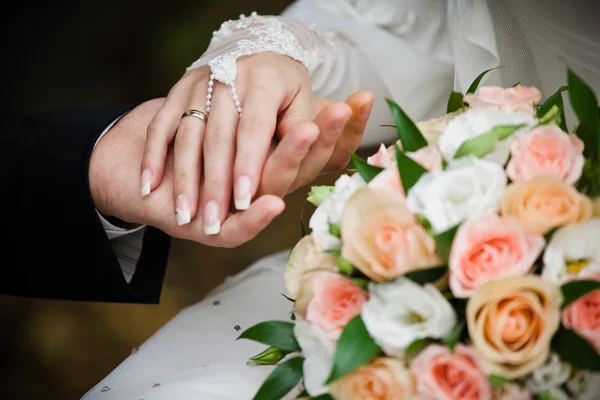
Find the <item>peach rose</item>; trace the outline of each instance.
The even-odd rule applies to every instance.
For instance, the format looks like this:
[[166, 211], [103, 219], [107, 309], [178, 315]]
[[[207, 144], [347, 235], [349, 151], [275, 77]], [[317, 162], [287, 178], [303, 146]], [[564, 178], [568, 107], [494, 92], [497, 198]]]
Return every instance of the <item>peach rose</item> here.
[[373, 399], [384, 400], [410, 400], [414, 394], [415, 389], [414, 380], [401, 361], [390, 357], [382, 357], [374, 360], [351, 373], [336, 381], [330, 387], [330, 393], [334, 399], [347, 400], [369, 400]]
[[395, 192], [387, 190], [367, 188], [358, 190], [348, 201], [343, 211], [341, 221], [342, 249], [342, 256], [367, 276], [376, 281], [392, 280], [413, 270], [440, 265], [441, 261], [436, 252], [434, 240], [417, 221], [413, 214], [406, 208], [403, 197]]
[[[437, 146], [429, 145], [414, 152], [410, 152], [406, 153], [408, 156], [429, 171], [442, 171], [442, 156]], [[395, 146], [391, 146], [386, 149], [382, 143], [377, 153], [367, 159], [368, 164], [383, 168], [394, 167], [398, 168], [395, 159]], [[399, 148], [403, 148], [399, 140], [396, 144]]]
[[545, 234], [554, 228], [565, 225], [578, 223], [592, 218], [592, 203], [590, 199], [556, 177], [551, 175], [542, 175], [523, 183], [510, 184], [501, 199], [501, 213], [506, 216], [513, 216], [520, 220], [526, 231]]
[[504, 277], [524, 275], [529, 272], [533, 264], [544, 248], [545, 241], [542, 235], [526, 233], [518, 220], [508, 217], [500, 217], [494, 214], [490, 214], [478, 220], [468, 221], [460, 226], [453, 241], [449, 262], [450, 277], [449, 282], [452, 293], [459, 298], [470, 297], [479, 285], [490, 280]]
[[[372, 165], [384, 168], [384, 171], [380, 172], [376, 177], [369, 182], [368, 187], [373, 188], [380, 188], [391, 189], [404, 195], [404, 191], [399, 172], [395, 159], [395, 146], [390, 146], [387, 150], [382, 143], [377, 153], [367, 159], [367, 162]], [[430, 171], [442, 171], [442, 156], [436, 146], [430, 145], [413, 152], [407, 153], [407, 155], [426, 169]], [[397, 145], [401, 144], [398, 141]]]
[[306, 274], [303, 278], [303, 284], [294, 303], [294, 309], [306, 321], [317, 326], [322, 330], [333, 340], [337, 340], [347, 323], [357, 315], [361, 313], [363, 303], [367, 301], [368, 295], [363, 289], [348, 279], [336, 273], [319, 271]]
[[[589, 342], [594, 347], [599, 354], [600, 352], [600, 289], [590, 292], [569, 305], [562, 313], [562, 321], [565, 327], [574, 331]], [[586, 279], [600, 280], [600, 273], [594, 273], [581, 278]]]
[[478, 355], [471, 347], [463, 344], [457, 344], [453, 353], [448, 347], [437, 344], [432, 344], [425, 348], [412, 362], [411, 371], [416, 380], [417, 392], [420, 398], [430, 400], [491, 400], [492, 392], [487, 377], [481, 369]]
[[473, 345], [481, 357], [484, 370], [488, 373], [498, 374], [510, 379], [521, 377], [543, 364], [549, 355], [550, 341], [560, 325], [560, 306], [562, 302], [562, 295], [559, 288], [535, 275], [527, 275], [493, 280], [479, 286], [467, 304], [466, 313], [469, 335]]
[[317, 250], [313, 235], [307, 235], [300, 240], [289, 255], [289, 260], [285, 270], [284, 277], [286, 287], [290, 296], [295, 297], [299, 291], [301, 276], [308, 272], [318, 270], [337, 271], [336, 259], [333, 255], [323, 252]]
[[516, 135], [511, 145], [511, 159], [507, 166], [507, 174], [513, 182], [518, 183], [526, 181], [537, 176], [547, 174], [555, 176], [567, 184], [572, 185], [580, 178], [585, 160], [583, 155], [584, 143], [575, 135], [566, 133], [554, 124], [537, 127], [530, 131]]
[[436, 144], [439, 138], [450, 121], [458, 115], [464, 111], [462, 109], [451, 113], [449, 113], [440, 117], [425, 121], [420, 121], [415, 123], [417, 127], [426, 139], [428, 143], [432, 144]]
[[476, 108], [495, 106], [504, 109], [510, 109], [516, 111], [525, 112], [534, 114], [534, 105], [541, 100], [542, 96], [540, 90], [534, 87], [528, 87], [521, 85], [517, 85], [506, 89], [494, 86], [482, 87], [478, 89], [477, 94], [468, 94], [464, 96], [464, 102], [469, 104], [469, 107]]

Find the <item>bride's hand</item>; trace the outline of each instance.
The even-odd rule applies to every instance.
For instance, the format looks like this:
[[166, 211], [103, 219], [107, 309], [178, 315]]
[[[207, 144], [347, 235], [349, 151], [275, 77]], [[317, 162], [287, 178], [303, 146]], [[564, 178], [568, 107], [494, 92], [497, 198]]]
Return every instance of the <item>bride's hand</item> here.
[[[261, 186], [261, 179], [270, 152], [274, 131], [280, 139], [294, 131], [294, 142], [286, 144], [293, 147], [299, 157], [317, 151], [322, 159], [323, 149], [333, 150], [351, 113], [347, 105], [336, 103], [330, 104], [321, 111], [314, 122], [317, 110], [313, 101], [308, 73], [301, 64], [287, 57], [269, 53], [262, 53], [238, 59], [237, 96], [243, 111], [241, 120], [229, 87], [216, 82], [212, 92], [210, 113], [207, 124], [195, 117], [180, 118], [184, 112], [191, 109], [206, 111], [206, 96], [210, 72], [208, 67], [191, 70], [173, 87], [164, 105], [157, 114], [149, 127], [142, 165], [141, 187], [143, 196], [156, 189], [163, 179], [167, 149], [174, 141], [174, 182], [173, 195], [179, 224], [184, 225], [196, 216], [200, 201], [203, 212], [204, 228], [207, 233], [218, 233], [221, 222], [227, 217], [233, 187], [236, 209], [245, 210], [257, 193], [271, 193], [270, 187]], [[325, 165], [320, 160], [307, 162], [293, 187], [313, 176], [317, 165]], [[281, 158], [275, 165], [287, 161]], [[270, 158], [278, 157], [276, 150]]]

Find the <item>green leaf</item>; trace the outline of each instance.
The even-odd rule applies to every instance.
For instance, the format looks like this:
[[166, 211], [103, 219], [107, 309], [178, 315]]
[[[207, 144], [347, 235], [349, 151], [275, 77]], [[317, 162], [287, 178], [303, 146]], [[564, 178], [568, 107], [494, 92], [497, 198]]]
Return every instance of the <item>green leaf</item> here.
[[336, 224], [330, 223], [329, 224], [329, 233], [334, 236], [339, 238], [341, 237], [341, 233], [340, 226]]
[[396, 126], [398, 137], [404, 150], [408, 152], [414, 152], [428, 145], [427, 140], [425, 139], [416, 125], [401, 108], [401, 107], [392, 100], [386, 99], [392, 113]]
[[342, 257], [336, 257], [336, 264], [338, 268], [338, 271], [342, 274], [350, 276], [354, 271], [354, 266], [347, 260]]
[[513, 88], [521, 84], [521, 82], [519, 81], [517, 82], [513, 85], [510, 87], [514, 87]]
[[333, 186], [312, 186], [308, 196], [306, 200], [317, 207], [327, 198], [330, 196], [334, 188]]
[[286, 295], [282, 293], [281, 294], [282, 296], [289, 301], [293, 303], [295, 303], [295, 299], [291, 298]]
[[308, 235], [309, 234], [307, 229], [304, 223], [303, 216], [304, 211], [306, 203], [307, 202], [303, 202], [301, 209], [300, 217], [301, 229], [301, 237], [304, 237]]
[[563, 310], [565, 308], [578, 299], [584, 296], [590, 292], [600, 289], [600, 281], [592, 280], [579, 280], [566, 283], [561, 286], [561, 290], [563, 295], [564, 300], [562, 306]]
[[367, 363], [381, 351], [380, 347], [376, 344], [369, 334], [363, 321], [359, 314], [349, 322], [344, 329], [337, 344], [335, 352], [332, 371], [325, 384], [329, 384]]
[[437, 251], [440, 256], [445, 263], [448, 262], [453, 240], [460, 225], [458, 225], [450, 229], [437, 235], [434, 239], [435, 239]]
[[567, 132], [566, 118], [564, 111], [564, 104], [562, 94], [564, 91], [568, 90], [568, 86], [562, 86], [552, 95], [546, 99], [546, 101], [538, 108], [537, 113], [538, 118], [540, 118], [548, 113], [553, 106], [557, 106], [560, 110], [560, 119], [559, 126], [563, 131]]
[[434, 341], [434, 340], [430, 338], [420, 338], [422, 339], [417, 339], [412, 342], [408, 345], [404, 351], [404, 352], [406, 356], [410, 356], [414, 355], [430, 344], [435, 342]]
[[508, 379], [503, 376], [496, 374], [491, 374], [493, 375], [489, 375], [488, 379], [491, 387], [495, 389], [499, 388], [508, 382]]
[[493, 128], [488, 132], [473, 138], [462, 143], [462, 144], [456, 152], [453, 158], [458, 158], [470, 155], [473, 155], [479, 158], [483, 157], [495, 149], [497, 141], [506, 139], [516, 131], [525, 125], [521, 124], [519, 125], [500, 125]]
[[447, 105], [447, 113], [451, 113], [456, 111], [460, 109], [464, 106], [463, 99], [464, 95], [462, 93], [458, 92], [452, 91], [449, 97]]
[[447, 270], [446, 266], [433, 267], [435, 268], [422, 269], [416, 270], [406, 274], [404, 276], [414, 282], [422, 285], [428, 283], [432, 283], [443, 277]]
[[364, 160], [354, 153], [352, 153], [351, 158], [354, 165], [357, 171], [366, 182], [369, 182], [383, 170], [382, 168], [370, 165]]
[[559, 125], [561, 121], [561, 117], [560, 115], [562, 111], [558, 106], [554, 105], [553, 105], [550, 110], [539, 119], [539, 121], [538, 125], [545, 125], [554, 122], [558, 125]]
[[303, 377], [303, 368], [304, 357], [295, 357], [281, 364], [269, 375], [253, 398], [253, 400], [278, 400], [282, 398], [300, 382]]
[[585, 127], [584, 131], [586, 134], [581, 138], [584, 142], [586, 148], [591, 146], [591, 154], [596, 155], [600, 152], [600, 123], [597, 110], [598, 108], [598, 101], [592, 89], [572, 70], [568, 68], [568, 77], [569, 97], [571, 105], [581, 124]]
[[447, 337], [442, 340], [442, 343], [448, 346], [451, 350], [453, 352], [456, 345], [460, 340], [464, 329], [465, 327], [465, 321], [460, 321], [460, 322], [456, 324], [452, 331]]
[[249, 359], [248, 365], [272, 365], [276, 364], [288, 355], [290, 352], [282, 350], [276, 347], [272, 346], [262, 352]]
[[559, 356], [562, 361], [569, 364], [574, 368], [579, 369], [585, 369], [593, 371], [600, 371], [600, 356], [596, 351], [592, 345], [573, 331], [561, 326], [551, 342], [551, 347]]
[[396, 159], [398, 168], [404, 191], [408, 194], [409, 190], [415, 185], [422, 175], [428, 172], [425, 168], [415, 161], [406, 155], [395, 145]]
[[354, 277], [349, 279], [357, 285], [365, 289], [367, 289], [370, 282], [369, 280], [362, 278], [356, 277]]
[[326, 253], [332, 255], [336, 256], [340, 256], [341, 254], [341, 249], [329, 249], [331, 250], [327, 250]]
[[385, 124], [382, 124], [378, 126], [381, 127], [387, 127], [396, 128], [396, 126], [394, 125]]
[[292, 352], [301, 351], [300, 347], [297, 342], [294, 333], [294, 324], [290, 322], [278, 321], [266, 321], [253, 326], [249, 328], [240, 335], [237, 340], [242, 339], [248, 339], [268, 345], [277, 347], [283, 350], [287, 350]]
[[496, 69], [500, 68], [502, 67], [497, 67], [495, 68], [489, 69], [485, 71], [484, 71], [479, 75], [477, 77], [472, 83], [469, 87], [467, 91], [467, 94], [471, 94], [475, 93], [481, 81], [486, 74]]

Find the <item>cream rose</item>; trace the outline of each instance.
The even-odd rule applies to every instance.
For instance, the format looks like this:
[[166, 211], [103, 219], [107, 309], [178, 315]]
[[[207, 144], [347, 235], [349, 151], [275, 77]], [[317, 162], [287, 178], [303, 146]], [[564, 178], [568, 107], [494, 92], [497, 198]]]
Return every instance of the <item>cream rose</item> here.
[[334, 399], [343, 400], [370, 400], [374, 399], [383, 400], [412, 400], [415, 390], [414, 380], [401, 361], [390, 357], [380, 357], [361, 367], [347, 375], [336, 381], [330, 387], [330, 393]]
[[562, 303], [562, 295], [560, 289], [535, 275], [519, 276], [490, 281], [479, 286], [468, 302], [466, 311], [468, 331], [473, 345], [482, 358], [485, 372], [498, 374], [510, 379], [521, 377], [543, 364], [549, 355], [550, 341], [560, 324], [560, 307]]
[[575, 224], [592, 218], [592, 205], [591, 200], [554, 176], [550, 175], [542, 175], [525, 182], [509, 185], [502, 198], [501, 205], [501, 213], [506, 216], [512, 216], [520, 220], [526, 231], [544, 234], [559, 226]]
[[476, 219], [490, 212], [494, 212], [498, 210], [501, 198], [506, 188], [507, 179], [503, 168], [497, 164], [474, 157], [466, 157], [450, 162], [446, 170], [439, 172], [431, 172], [422, 176], [409, 192], [406, 201], [408, 208], [415, 214], [422, 214], [429, 222], [435, 232], [441, 233], [469, 219]]
[[336, 273], [317, 271], [304, 275], [302, 285], [294, 304], [294, 311], [308, 322], [317, 326], [333, 340], [337, 340], [347, 323], [361, 312], [363, 304], [367, 299], [367, 293], [360, 287], [348, 279]]
[[450, 276], [449, 285], [452, 292], [457, 298], [465, 298], [471, 296], [477, 287], [481, 284], [491, 280], [506, 277], [524, 275], [529, 272], [535, 261], [543, 249], [545, 241], [542, 235], [536, 234], [527, 234], [523, 229], [518, 220], [508, 217], [500, 217], [494, 214], [490, 214], [478, 220], [466, 222], [460, 226], [453, 241], [449, 261]]
[[438, 142], [439, 150], [447, 161], [452, 160], [460, 146], [465, 142], [487, 133], [497, 126], [514, 125], [525, 125], [508, 138], [498, 142], [494, 150], [485, 156], [485, 159], [496, 163], [503, 166], [508, 159], [510, 150], [510, 145], [513, 136], [532, 127], [535, 123], [535, 119], [531, 114], [509, 110], [503, 110], [496, 108], [479, 108], [468, 110], [450, 121], [445, 129]]
[[450, 303], [433, 285], [429, 284], [422, 286], [406, 278], [402, 277], [393, 282], [380, 284], [373, 284], [369, 285], [370, 298], [363, 306], [362, 317], [367, 329], [377, 344], [389, 355], [400, 357], [404, 357], [404, 351], [414, 340], [428, 337], [440, 339], [449, 335], [456, 324], [456, 315]]
[[432, 344], [425, 348], [412, 362], [411, 371], [416, 380], [418, 395], [424, 399], [447, 400], [492, 400], [492, 392], [487, 377], [481, 369], [478, 355], [471, 347], [458, 343], [452, 353], [448, 347], [436, 344]]
[[380, 281], [391, 280], [413, 270], [439, 265], [440, 260], [435, 250], [435, 241], [416, 220], [413, 214], [406, 208], [402, 196], [392, 191], [381, 189], [360, 189], [349, 199], [343, 211], [341, 225], [341, 232], [343, 240], [342, 256], [362, 272], [373, 280]]
[[524, 182], [537, 176], [548, 174], [555, 176], [567, 184], [572, 185], [580, 178], [585, 160], [583, 155], [584, 143], [575, 135], [566, 133], [554, 124], [539, 126], [529, 132], [521, 133], [514, 138], [511, 147], [511, 157], [506, 170], [508, 177], [515, 183]]
[[337, 271], [336, 258], [332, 255], [318, 250], [312, 235], [307, 235], [299, 241], [290, 254], [288, 263], [285, 270], [284, 275], [285, 284], [289, 294], [293, 298], [295, 298], [300, 288], [301, 276], [306, 273], [317, 270], [333, 271]]
[[527, 87], [520, 84], [510, 88], [504, 88], [493, 86], [483, 86], [479, 88], [476, 94], [468, 94], [464, 96], [464, 102], [468, 103], [470, 108], [475, 108], [495, 106], [504, 109], [534, 114], [534, 105], [541, 100], [542, 96], [540, 90], [534, 87]]
[[[600, 355], [600, 289], [590, 292], [570, 304], [562, 313], [562, 322], [565, 327], [574, 331], [580, 336], [589, 342], [596, 350]], [[582, 274], [582, 279], [596, 280], [600, 281], [600, 273]]]
[[600, 236], [600, 218], [594, 218], [588, 221], [575, 225], [563, 227], [556, 231], [545, 250], [543, 258], [543, 268], [541, 276], [556, 285], [561, 285], [569, 280], [580, 278], [583, 274], [600, 272], [600, 246], [598, 246], [598, 239]]
[[415, 123], [417, 127], [426, 139], [428, 143], [432, 144], [436, 144], [444, 130], [447, 126], [449, 122], [457, 116], [464, 112], [462, 109], [451, 113], [449, 113], [440, 117], [435, 118], [425, 121], [420, 121]]

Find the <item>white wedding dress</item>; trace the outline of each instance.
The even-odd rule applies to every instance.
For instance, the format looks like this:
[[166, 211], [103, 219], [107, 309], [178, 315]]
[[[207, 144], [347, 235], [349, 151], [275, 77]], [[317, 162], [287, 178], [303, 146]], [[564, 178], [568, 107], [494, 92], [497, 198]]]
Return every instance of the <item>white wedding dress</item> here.
[[[341, 100], [356, 90], [372, 90], [377, 98], [364, 144], [392, 143], [395, 131], [378, 126], [392, 122], [383, 97], [393, 98], [417, 121], [444, 115], [448, 95], [453, 88], [464, 93], [473, 79], [482, 71], [502, 65], [504, 67], [489, 74], [484, 83], [510, 86], [518, 82], [539, 87], [546, 97], [566, 82], [566, 68], [571, 67], [600, 93], [600, 26], [595, 19], [600, 15], [598, 1], [564, 0], [300, 0], [285, 11], [285, 17], [298, 17], [332, 31], [317, 30], [306, 22], [288, 22], [300, 43], [312, 58], [309, 63], [315, 94]], [[247, 359], [263, 350], [265, 346], [244, 340], [236, 341], [241, 331], [234, 330], [235, 324], [244, 329], [264, 320], [290, 320], [291, 304], [284, 299], [283, 271], [286, 264], [288, 250], [261, 260], [238, 275], [229, 278], [203, 301], [182, 311], [83, 397], [88, 400], [217, 399], [239, 400], [250, 399], [273, 367], [252, 367], [245, 365]], [[572, 113], [566, 112], [570, 127], [575, 121]], [[239, 32], [225, 32], [234, 36], [244, 34], [243, 28]], [[212, 45], [207, 54], [220, 51]]]

